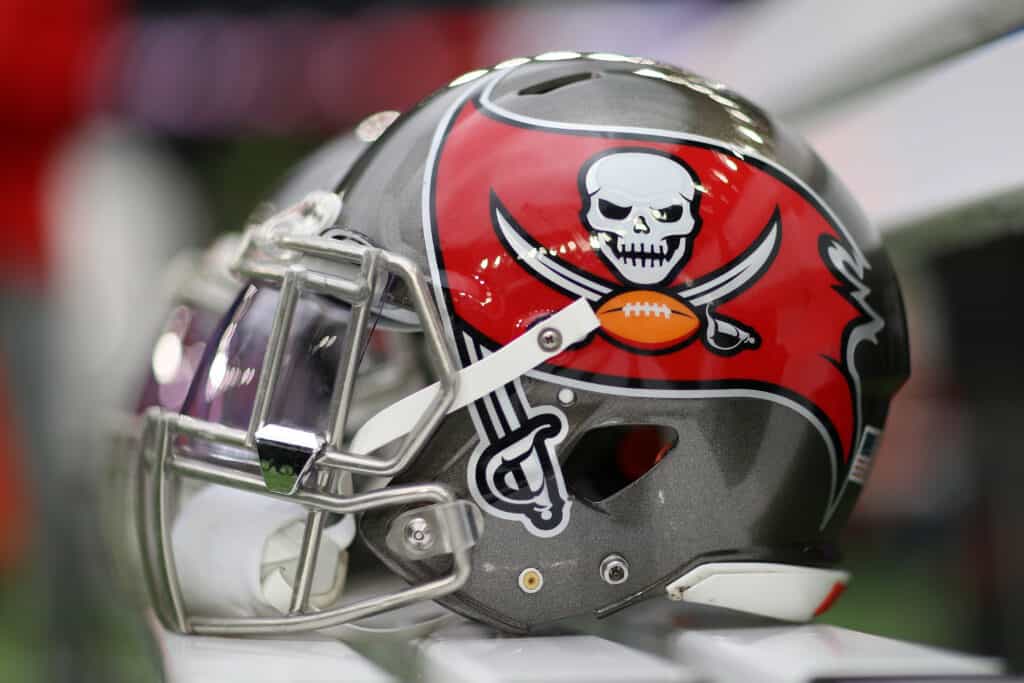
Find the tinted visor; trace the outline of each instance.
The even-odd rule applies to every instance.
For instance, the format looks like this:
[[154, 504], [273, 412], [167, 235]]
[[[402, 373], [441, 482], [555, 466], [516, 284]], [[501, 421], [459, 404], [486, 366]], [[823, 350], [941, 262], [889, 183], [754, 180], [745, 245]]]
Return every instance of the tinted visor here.
[[[244, 430], [249, 427], [267, 347], [280, 298], [279, 289], [251, 284], [245, 287], [225, 316], [213, 338], [209, 341], [182, 410], [185, 415]], [[287, 339], [285, 355], [267, 417], [267, 423], [320, 435], [328, 431], [330, 401], [352, 316], [351, 307], [327, 296], [304, 294], [298, 300]], [[372, 310], [358, 356], [359, 363], [346, 430], [348, 437], [373, 413], [425, 384], [417, 357], [419, 345], [414, 316], [391, 305], [385, 296]], [[256, 464], [250, 453], [222, 445], [196, 441], [188, 448], [193, 456], [244, 460]]]
[[143, 413], [148, 407], [156, 406], [179, 411], [187, 396], [193, 379], [203, 360], [207, 343], [217, 330], [220, 317], [218, 313], [186, 303], [180, 303], [171, 310], [155, 344], [149, 362], [149, 370], [136, 409], [136, 413]]

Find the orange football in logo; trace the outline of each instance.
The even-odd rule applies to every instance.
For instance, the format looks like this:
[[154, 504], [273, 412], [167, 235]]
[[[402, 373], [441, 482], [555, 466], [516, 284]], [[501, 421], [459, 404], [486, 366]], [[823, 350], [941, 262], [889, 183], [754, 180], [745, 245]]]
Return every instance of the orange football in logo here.
[[700, 329], [701, 321], [689, 306], [678, 298], [654, 290], [631, 290], [612, 297], [599, 306], [596, 313], [604, 332], [613, 339], [631, 347], [652, 351], [671, 348], [692, 338]]

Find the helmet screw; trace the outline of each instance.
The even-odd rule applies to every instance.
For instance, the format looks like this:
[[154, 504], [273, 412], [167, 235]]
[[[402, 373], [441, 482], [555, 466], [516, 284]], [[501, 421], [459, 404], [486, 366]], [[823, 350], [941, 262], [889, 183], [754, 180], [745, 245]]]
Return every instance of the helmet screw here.
[[538, 592], [543, 587], [543, 576], [539, 570], [531, 567], [523, 570], [518, 577], [518, 583], [521, 590], [526, 593], [531, 594]]
[[621, 555], [615, 554], [610, 554], [603, 559], [600, 565], [600, 574], [602, 579], [609, 585], [616, 585], [624, 583], [628, 579], [629, 573], [629, 567], [627, 562]]
[[556, 328], [550, 327], [546, 327], [541, 329], [538, 335], [538, 343], [541, 349], [545, 351], [554, 351], [560, 348], [562, 344], [562, 335]]
[[420, 552], [428, 550], [434, 544], [434, 536], [429, 524], [426, 520], [421, 517], [414, 517], [407, 522], [404, 529], [404, 535], [406, 544], [412, 549]]

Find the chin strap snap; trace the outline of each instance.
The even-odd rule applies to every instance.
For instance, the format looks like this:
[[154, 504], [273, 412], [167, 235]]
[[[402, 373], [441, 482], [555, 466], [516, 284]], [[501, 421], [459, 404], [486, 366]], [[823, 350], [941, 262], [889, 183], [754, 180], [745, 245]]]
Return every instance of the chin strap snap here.
[[720, 562], [700, 565], [668, 584], [666, 590], [670, 599], [721, 607], [792, 622], [803, 622], [825, 612], [839, 596], [850, 580], [850, 574], [846, 571], [784, 564], [749, 562]]

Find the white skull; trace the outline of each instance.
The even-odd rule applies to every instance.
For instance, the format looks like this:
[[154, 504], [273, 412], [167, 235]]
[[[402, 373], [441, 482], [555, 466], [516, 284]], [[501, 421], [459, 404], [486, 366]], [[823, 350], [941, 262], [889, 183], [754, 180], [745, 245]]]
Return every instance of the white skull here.
[[600, 158], [591, 164], [585, 175], [585, 221], [592, 234], [592, 242], [626, 281], [643, 285], [655, 285], [667, 279], [687, 254], [687, 238], [695, 229], [697, 221], [693, 204], [696, 189], [694, 179], [682, 163], [672, 158], [651, 152], [629, 151], [614, 153]]

